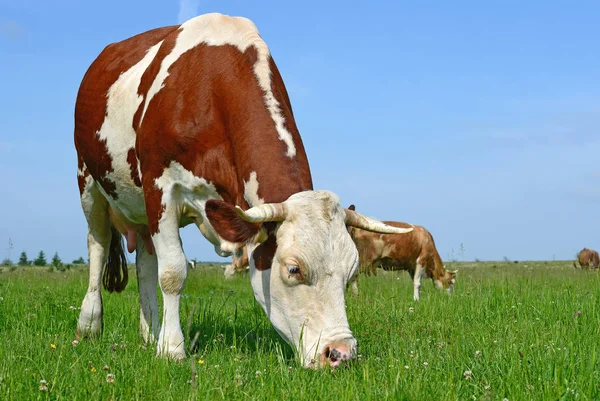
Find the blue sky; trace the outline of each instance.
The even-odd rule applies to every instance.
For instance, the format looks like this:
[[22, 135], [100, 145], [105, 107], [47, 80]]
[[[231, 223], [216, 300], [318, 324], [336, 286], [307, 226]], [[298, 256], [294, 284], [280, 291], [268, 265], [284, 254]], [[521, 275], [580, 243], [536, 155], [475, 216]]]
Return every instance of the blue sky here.
[[[297, 122], [306, 147], [316, 188], [336, 191], [344, 205], [355, 203], [360, 212], [382, 219], [405, 221], [426, 226], [433, 234], [442, 258], [466, 259], [570, 259], [584, 246], [600, 249], [600, 107], [600, 53], [596, 50], [600, 31], [600, 3], [591, 1], [413, 2], [372, 1], [368, 2], [174, 1], [84, 1], [0, 0], [0, 177], [0, 258], [7, 256], [8, 238], [14, 243], [13, 260], [25, 249], [31, 258], [42, 248], [48, 255], [57, 251], [66, 261], [86, 254], [86, 225], [79, 205], [73, 137], [73, 107], [78, 86], [89, 64], [107, 44], [158, 26], [175, 24], [197, 14], [214, 11], [251, 18], [269, 45], [289, 91]], [[187, 256], [207, 260], [220, 260], [198, 231], [190, 227], [182, 231]]]

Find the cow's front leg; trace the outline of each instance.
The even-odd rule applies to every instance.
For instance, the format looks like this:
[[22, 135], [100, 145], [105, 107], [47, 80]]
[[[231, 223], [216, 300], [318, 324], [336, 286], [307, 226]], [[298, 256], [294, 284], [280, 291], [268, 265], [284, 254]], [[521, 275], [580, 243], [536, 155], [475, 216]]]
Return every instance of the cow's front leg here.
[[420, 290], [422, 283], [422, 277], [424, 273], [424, 269], [421, 265], [417, 263], [413, 278], [414, 292], [414, 299], [415, 301], [419, 301], [420, 297]]
[[187, 274], [187, 260], [183, 251], [179, 234], [178, 217], [174, 214], [169, 214], [169, 208], [167, 208], [158, 224], [158, 231], [152, 237], [158, 263], [158, 278], [163, 298], [163, 311], [162, 322], [157, 345], [157, 354], [169, 356], [174, 359], [185, 359], [184, 342], [184, 337], [181, 329], [179, 313], [180, 295], [184, 286]]

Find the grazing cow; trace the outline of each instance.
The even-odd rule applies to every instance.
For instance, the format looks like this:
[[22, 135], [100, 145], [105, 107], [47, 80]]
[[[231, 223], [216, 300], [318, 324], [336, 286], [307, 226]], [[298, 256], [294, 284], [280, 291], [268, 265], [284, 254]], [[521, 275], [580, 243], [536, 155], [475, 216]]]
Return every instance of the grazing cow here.
[[242, 249], [238, 249], [234, 254], [232, 258], [232, 263], [224, 266], [224, 275], [226, 279], [233, 278], [236, 273], [244, 273], [249, 270], [249, 262], [247, 248], [243, 247]]
[[576, 262], [579, 262], [580, 268], [585, 269], [593, 268], [595, 269], [599, 268], [600, 264], [600, 258], [598, 252], [591, 250], [587, 248], [583, 248], [577, 256], [577, 260], [573, 262], [573, 267], [577, 268]]
[[[88, 244], [90, 263], [89, 287], [83, 301], [77, 327], [77, 337], [98, 335], [102, 329], [101, 283], [109, 291], [123, 291], [128, 279], [121, 233], [129, 252], [136, 250], [136, 267], [140, 298], [140, 331], [146, 341], [157, 340], [157, 354], [179, 359], [185, 357], [184, 339], [179, 319], [180, 297], [187, 276], [187, 264], [178, 229], [193, 223], [224, 257], [246, 244], [251, 267], [251, 282], [256, 298], [281, 336], [296, 348], [305, 366], [337, 365], [356, 355], [356, 343], [347, 321], [343, 290], [358, 266], [358, 253], [344, 225], [349, 225], [379, 232], [402, 233], [411, 230], [392, 227], [340, 207], [338, 196], [328, 191], [314, 191], [308, 161], [293, 115], [287, 91], [268, 48], [251, 20], [209, 13], [192, 19], [180, 25], [158, 28], [107, 46], [85, 73], [76, 99], [74, 139], [78, 157], [78, 178], [82, 207], [89, 227]], [[156, 287], [159, 283], [163, 298], [162, 326], [159, 321]]]
[[[385, 221], [387, 225], [403, 228], [413, 228], [412, 232], [402, 235], [373, 233], [354, 227], [349, 227], [350, 234], [358, 249], [360, 260], [359, 264], [362, 271], [370, 275], [371, 272], [376, 275], [376, 268], [380, 267], [386, 270], [407, 270], [413, 280], [414, 286], [414, 300], [418, 301], [420, 297], [421, 278], [431, 278], [436, 288], [445, 289], [451, 295], [455, 283], [457, 271], [446, 270], [443, 265], [432, 236], [424, 227], [399, 222]], [[351, 281], [353, 294], [358, 296], [358, 274]], [[349, 210], [355, 210], [355, 205], [350, 205]]]

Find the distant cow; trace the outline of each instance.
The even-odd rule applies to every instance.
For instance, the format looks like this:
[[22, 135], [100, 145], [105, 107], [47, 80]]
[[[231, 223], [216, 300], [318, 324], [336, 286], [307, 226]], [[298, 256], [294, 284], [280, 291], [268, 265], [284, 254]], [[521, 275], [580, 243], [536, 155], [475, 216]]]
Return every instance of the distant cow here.
[[597, 269], [600, 265], [600, 258], [598, 252], [591, 250], [587, 248], [582, 249], [577, 256], [577, 260], [573, 262], [573, 266], [577, 269], [577, 261], [582, 269], [587, 268], [593, 268]]
[[[294, 117], [286, 88], [269, 50], [253, 22], [245, 18], [206, 14], [177, 25], [150, 30], [106, 47], [87, 70], [79, 89], [75, 107], [74, 139], [78, 162], [78, 179], [81, 203], [88, 224], [89, 284], [82, 305], [76, 332], [78, 338], [99, 335], [103, 327], [102, 282], [106, 290], [121, 292], [129, 279], [124, 251], [135, 252], [140, 306], [140, 331], [145, 341], [156, 341], [157, 353], [177, 359], [185, 358], [185, 344], [180, 322], [180, 298], [187, 276], [187, 262], [178, 229], [193, 223], [223, 257], [244, 246], [248, 246], [253, 293], [279, 334], [298, 351], [304, 366], [335, 366], [356, 356], [356, 343], [347, 320], [344, 298], [346, 283], [357, 269], [358, 253], [345, 227], [349, 225], [380, 232], [399, 233], [411, 231], [392, 227], [343, 208], [334, 193], [314, 190], [308, 160]], [[158, 312], [157, 284], [162, 292], [162, 315]], [[122, 243], [122, 234], [126, 239], [126, 249]]]
[[[414, 300], [418, 301], [420, 296], [421, 277], [431, 278], [436, 288], [445, 289], [448, 293], [452, 293], [456, 278], [457, 271], [445, 270], [431, 234], [423, 227], [400, 222], [386, 221], [387, 225], [403, 228], [414, 228], [412, 232], [403, 235], [373, 233], [353, 227], [349, 227], [349, 232], [359, 251], [359, 265], [362, 272], [368, 274], [372, 273], [376, 275], [376, 268], [380, 267], [386, 270], [407, 270], [414, 282]], [[357, 276], [351, 282], [354, 295], [358, 295]], [[349, 210], [355, 210], [354, 205], [350, 205]]]
[[249, 263], [247, 249], [245, 246], [243, 249], [239, 249], [232, 257], [232, 263], [224, 266], [224, 275], [226, 279], [230, 279], [237, 273], [244, 273], [249, 270]]

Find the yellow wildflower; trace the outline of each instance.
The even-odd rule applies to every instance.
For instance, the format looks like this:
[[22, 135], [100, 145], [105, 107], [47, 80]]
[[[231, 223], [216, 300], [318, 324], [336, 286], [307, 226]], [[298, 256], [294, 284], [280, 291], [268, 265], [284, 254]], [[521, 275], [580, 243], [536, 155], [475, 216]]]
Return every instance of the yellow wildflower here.
[[56, 345], [52, 343], [51, 342], [50, 346], [52, 349], [56, 349]]
[[92, 366], [91, 368], [91, 372], [94, 373], [97, 371], [95, 367]]
[[204, 360], [200, 359], [198, 360], [198, 364], [204, 364]]

